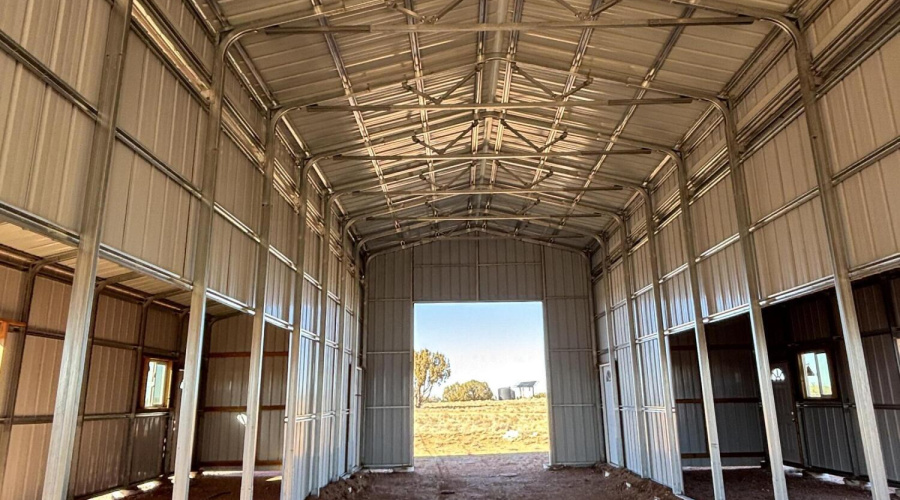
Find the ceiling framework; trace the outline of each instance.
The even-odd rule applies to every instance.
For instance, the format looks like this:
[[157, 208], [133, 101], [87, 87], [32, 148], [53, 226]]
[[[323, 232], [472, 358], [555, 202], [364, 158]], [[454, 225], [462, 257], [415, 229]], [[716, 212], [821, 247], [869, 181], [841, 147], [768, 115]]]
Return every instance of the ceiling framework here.
[[[723, 94], [771, 35], [772, 28], [751, 17], [706, 11], [666, 0], [365, 0], [352, 2], [263, 0], [195, 0], [210, 4], [216, 19], [207, 20], [241, 42], [235, 49], [250, 73], [244, 78], [258, 83], [261, 101], [280, 109], [300, 151], [305, 151], [304, 166], [314, 168], [355, 238], [370, 251], [432, 238], [500, 234], [585, 249], [622, 214], [627, 204], [648, 187], [671, 150], [709, 113], [708, 99]], [[789, 12], [793, 0], [751, 0], [749, 6]]]

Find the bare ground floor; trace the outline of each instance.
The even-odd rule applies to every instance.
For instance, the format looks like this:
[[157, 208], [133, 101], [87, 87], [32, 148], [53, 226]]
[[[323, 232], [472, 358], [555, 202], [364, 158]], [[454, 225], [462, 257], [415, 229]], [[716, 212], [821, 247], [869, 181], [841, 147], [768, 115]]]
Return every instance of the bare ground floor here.
[[[363, 473], [331, 485], [321, 491], [320, 500], [535, 500], [556, 499], [577, 500], [599, 499], [610, 500], [674, 500], [678, 498], [666, 488], [620, 469], [610, 467], [546, 469], [547, 453], [524, 453], [518, 454], [418, 458], [414, 473]], [[789, 496], [794, 500], [818, 500], [869, 499], [871, 494], [864, 489], [801, 474], [788, 474]], [[758, 468], [725, 470], [726, 497], [730, 500], [773, 499], [770, 473]], [[195, 500], [226, 500], [239, 498], [240, 476], [199, 476], [192, 481], [190, 499]], [[710, 470], [685, 470], [685, 495], [696, 500], [713, 499]], [[266, 500], [279, 498], [280, 484], [277, 474], [258, 474], [254, 498]], [[166, 484], [151, 492], [132, 497], [141, 500], [171, 499], [171, 486]]]

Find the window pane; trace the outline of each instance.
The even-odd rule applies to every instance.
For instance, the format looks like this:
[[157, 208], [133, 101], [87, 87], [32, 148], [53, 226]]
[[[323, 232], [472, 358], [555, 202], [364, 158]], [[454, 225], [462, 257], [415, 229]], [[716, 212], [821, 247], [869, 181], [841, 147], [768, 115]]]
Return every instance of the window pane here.
[[828, 361], [827, 354], [822, 352], [816, 354], [817, 363], [818, 365], [819, 379], [821, 387], [821, 394], [824, 396], [829, 396], [833, 395], [832, 386]]
[[161, 407], [166, 405], [166, 387], [168, 380], [168, 373], [169, 367], [168, 363], [156, 360], [148, 360], [147, 365], [147, 377], [145, 391], [144, 406], [148, 408], [157, 407]]
[[810, 352], [801, 354], [802, 371], [804, 380], [805, 394], [807, 398], [821, 398], [822, 396], [819, 383], [818, 372], [816, 365], [815, 353]]

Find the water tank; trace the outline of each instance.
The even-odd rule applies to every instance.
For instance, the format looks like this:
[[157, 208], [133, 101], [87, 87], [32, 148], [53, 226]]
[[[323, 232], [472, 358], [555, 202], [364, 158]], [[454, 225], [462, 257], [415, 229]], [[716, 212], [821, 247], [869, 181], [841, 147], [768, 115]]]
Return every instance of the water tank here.
[[503, 387], [498, 390], [498, 399], [502, 401], [503, 400], [512, 400], [516, 398], [515, 393], [512, 388], [508, 387]]

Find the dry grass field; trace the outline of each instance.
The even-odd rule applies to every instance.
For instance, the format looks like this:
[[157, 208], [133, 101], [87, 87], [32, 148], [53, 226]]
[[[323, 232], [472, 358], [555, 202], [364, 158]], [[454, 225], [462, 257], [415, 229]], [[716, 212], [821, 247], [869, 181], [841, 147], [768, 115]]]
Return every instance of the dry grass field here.
[[505, 401], [451, 402], [428, 403], [415, 411], [415, 453], [416, 457], [542, 452], [549, 452], [549, 440], [547, 402], [545, 398]]

